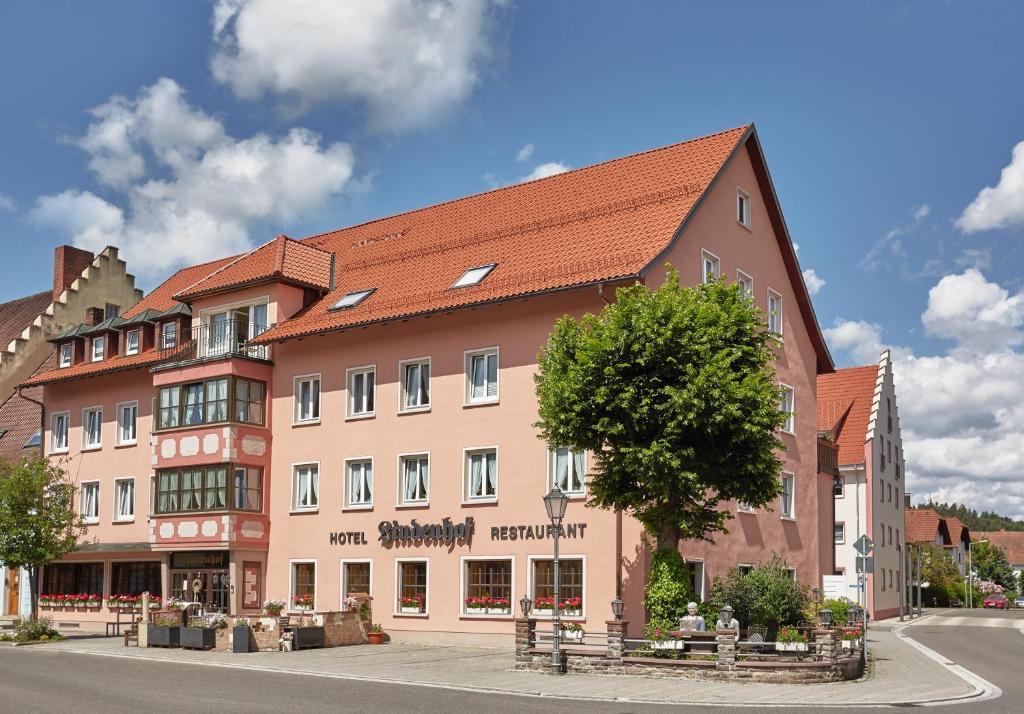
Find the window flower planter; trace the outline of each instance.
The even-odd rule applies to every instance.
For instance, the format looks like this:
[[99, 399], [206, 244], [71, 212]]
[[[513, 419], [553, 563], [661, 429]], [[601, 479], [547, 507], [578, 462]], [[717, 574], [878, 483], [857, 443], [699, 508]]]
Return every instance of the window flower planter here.
[[324, 628], [320, 626], [294, 626], [287, 629], [293, 633], [292, 648], [295, 650], [311, 648], [322, 648], [324, 645]]
[[423, 614], [425, 610], [421, 607], [417, 606], [400, 606], [400, 613], [405, 614]]
[[777, 642], [775, 647], [778, 652], [791, 652], [806, 653], [808, 650], [808, 643], [804, 642]]
[[399, 612], [403, 614], [423, 614], [425, 611], [425, 604], [424, 599], [420, 596], [404, 596], [399, 598]]
[[148, 634], [148, 647], [180, 647], [180, 627], [176, 625], [174, 626], [163, 626], [150, 624], [147, 626]]
[[179, 641], [180, 646], [185, 649], [201, 649], [199, 650], [211, 649], [215, 646], [216, 638], [216, 629], [211, 627], [192, 627], [180, 626]]
[[499, 615], [506, 616], [511, 614], [511, 607], [488, 607], [486, 611], [488, 615]]
[[584, 634], [584, 630], [566, 630], [562, 629], [560, 635], [563, 640], [568, 641], [575, 641], [579, 642], [583, 640]]
[[860, 639], [855, 639], [851, 640], [845, 639], [842, 642], [842, 649], [846, 650], [857, 649], [861, 648], [861, 643]]

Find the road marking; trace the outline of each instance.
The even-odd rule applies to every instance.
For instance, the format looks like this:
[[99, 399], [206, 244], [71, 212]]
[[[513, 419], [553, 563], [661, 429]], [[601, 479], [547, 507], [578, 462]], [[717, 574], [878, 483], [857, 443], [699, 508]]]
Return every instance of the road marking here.
[[936, 616], [929, 619], [927, 625], [932, 626], [977, 627], [994, 628], [1006, 628], [1017, 629], [1021, 628], [1021, 620], [1017, 619], [994, 617], [941, 616]]
[[[902, 633], [904, 629], [919, 624], [915, 622], [901, 625], [893, 629], [893, 633], [904, 642], [945, 667], [949, 671], [963, 680], [975, 689], [975, 694], [964, 699], [971, 703], [995, 699], [1002, 696], [1002, 691], [999, 687], [935, 651], [915, 640], [910, 635]], [[933, 616], [927, 619], [928, 626], [936, 624], [938, 620], [949, 619], [974, 619], [972, 618], [946, 618]], [[918, 706], [940, 706], [948, 704], [948, 700], [947, 701], [923, 702]]]

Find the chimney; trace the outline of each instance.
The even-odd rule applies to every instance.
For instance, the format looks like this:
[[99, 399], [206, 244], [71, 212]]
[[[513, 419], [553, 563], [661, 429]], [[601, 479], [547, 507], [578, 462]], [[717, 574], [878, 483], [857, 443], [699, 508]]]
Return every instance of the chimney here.
[[93, 261], [94, 257], [92, 253], [71, 246], [61, 245], [56, 248], [54, 253], [53, 292], [52, 297], [54, 301], [58, 300], [61, 293], [69, 287]]
[[105, 313], [104, 308], [98, 307], [90, 307], [85, 309], [85, 315], [83, 321], [85, 325], [93, 326], [98, 324], [105, 319]]

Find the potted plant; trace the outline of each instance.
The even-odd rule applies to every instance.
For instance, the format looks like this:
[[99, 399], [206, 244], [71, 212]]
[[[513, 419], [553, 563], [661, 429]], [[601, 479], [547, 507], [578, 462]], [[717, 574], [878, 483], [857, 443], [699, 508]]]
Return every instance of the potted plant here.
[[148, 647], [178, 647], [180, 643], [180, 628], [176, 619], [168, 617], [157, 617], [151, 623], [147, 625], [148, 635]]
[[381, 625], [377, 624], [371, 624], [368, 626], [367, 635], [369, 644], [376, 645], [383, 644], [384, 638], [384, 633]]
[[511, 614], [511, 600], [508, 598], [495, 598], [488, 598], [487, 607], [488, 614], [495, 615], [507, 615]]
[[561, 603], [561, 614], [568, 616], [578, 616], [582, 615], [582, 598], [578, 597], [564, 598]]
[[313, 618], [301, 617], [297, 625], [287, 628], [293, 635], [293, 646], [294, 650], [312, 648], [321, 648], [324, 644], [324, 627], [316, 624]]
[[294, 633], [290, 631], [284, 631], [279, 639], [279, 643], [280, 651], [291, 652], [293, 648]]
[[675, 641], [671, 638], [668, 630], [654, 623], [648, 623], [645, 627], [645, 639], [651, 643], [651, 649], [657, 650], [670, 649], [675, 649]]
[[307, 593], [293, 596], [292, 601], [293, 606], [296, 610], [303, 611], [311, 610], [314, 605], [314, 598], [312, 594]]
[[179, 643], [182, 648], [189, 649], [198, 649], [202, 650], [211, 649], [215, 646], [216, 638], [216, 628], [210, 618], [195, 617], [185, 626], [180, 627]]
[[238, 617], [233, 620], [232, 627], [232, 652], [237, 653], [247, 653], [253, 651], [252, 646], [252, 630], [250, 620], [245, 617]]
[[807, 638], [801, 631], [794, 627], [788, 626], [780, 627], [776, 640], [776, 651], [801, 652], [807, 652], [808, 648], [808, 642]]
[[275, 617], [279, 617], [285, 606], [285, 601], [278, 599], [268, 599], [263, 604], [263, 610], [268, 616]]
[[416, 595], [418, 596], [400, 596], [400, 612], [404, 614], [422, 614], [424, 611], [424, 597]]
[[573, 623], [565, 623], [561, 625], [561, 630], [560, 635], [563, 640], [568, 640], [580, 642], [583, 640], [584, 634], [584, 627], [579, 623], [571, 622]]
[[862, 631], [860, 627], [844, 627], [842, 631], [842, 648], [845, 650], [858, 649], [861, 645]]
[[467, 613], [479, 615], [487, 613], [488, 607], [488, 602], [489, 598], [485, 597], [467, 597], [464, 602]]
[[368, 602], [362, 602], [358, 609], [358, 616], [361, 621], [369, 621], [371, 618], [371, 610], [370, 606]]
[[352, 611], [356, 611], [360, 608], [360, 603], [359, 599], [351, 596], [346, 596], [342, 601], [342, 610], [347, 612]]

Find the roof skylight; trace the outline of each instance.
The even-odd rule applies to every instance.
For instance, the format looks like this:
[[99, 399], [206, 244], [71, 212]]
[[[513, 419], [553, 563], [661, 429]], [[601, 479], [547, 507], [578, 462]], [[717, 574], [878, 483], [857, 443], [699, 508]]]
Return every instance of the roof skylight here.
[[351, 292], [345, 295], [334, 303], [331, 308], [333, 310], [347, 309], [357, 306], [375, 292], [376, 288], [372, 288], [363, 290]]
[[458, 288], [471, 286], [479, 284], [494, 268], [497, 264], [490, 264], [482, 266], [475, 267], [468, 270], [453, 284], [452, 288]]

